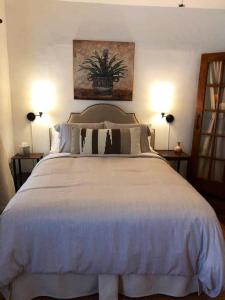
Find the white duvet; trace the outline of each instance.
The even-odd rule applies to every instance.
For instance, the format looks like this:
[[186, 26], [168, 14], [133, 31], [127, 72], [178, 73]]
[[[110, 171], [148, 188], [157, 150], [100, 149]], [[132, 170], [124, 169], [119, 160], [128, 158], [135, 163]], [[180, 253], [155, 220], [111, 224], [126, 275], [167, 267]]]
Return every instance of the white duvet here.
[[151, 154], [134, 157], [72, 157], [68, 155], [60, 155], [50, 156], [40, 162], [35, 168], [31, 176], [7, 206], [0, 218], [0, 289], [6, 288], [18, 276], [24, 273], [61, 274], [67, 273], [84, 274], [133, 274], [178, 275], [190, 278], [198, 276], [199, 284], [205, 293], [212, 297], [216, 296], [223, 290], [225, 281], [225, 247], [220, 225], [212, 208], [192, 187], [163, 160], [155, 155]]

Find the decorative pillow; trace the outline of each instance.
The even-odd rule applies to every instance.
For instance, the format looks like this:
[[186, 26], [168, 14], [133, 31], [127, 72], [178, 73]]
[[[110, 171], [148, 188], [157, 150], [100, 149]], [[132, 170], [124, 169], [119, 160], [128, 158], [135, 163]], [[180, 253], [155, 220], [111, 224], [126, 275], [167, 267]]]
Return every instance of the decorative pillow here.
[[59, 145], [59, 152], [63, 152], [70, 153], [71, 149], [71, 129], [74, 128], [84, 128], [97, 129], [104, 128], [104, 124], [103, 122], [101, 123], [65, 123], [57, 125], [54, 126], [55, 130], [59, 132], [59, 140], [60, 138]]
[[72, 132], [71, 153], [78, 154], [102, 154], [100, 155], [109, 154], [137, 154], [141, 153], [141, 149], [140, 140], [141, 131], [140, 127], [133, 128], [115, 129], [89, 129], [83, 128], [81, 129], [73, 127], [71, 131]]
[[50, 153], [58, 153], [59, 151], [60, 138], [59, 137], [59, 132], [56, 131], [54, 127], [53, 127], [49, 129], [50, 137]]
[[104, 124], [105, 128], [114, 129], [131, 128], [140, 128], [141, 132], [141, 138], [140, 136], [141, 142], [140, 140], [141, 146], [141, 151], [142, 153], [151, 152], [149, 145], [148, 137], [151, 135], [151, 132], [149, 128], [149, 125], [143, 124], [122, 124], [114, 123], [107, 121], [105, 121]]

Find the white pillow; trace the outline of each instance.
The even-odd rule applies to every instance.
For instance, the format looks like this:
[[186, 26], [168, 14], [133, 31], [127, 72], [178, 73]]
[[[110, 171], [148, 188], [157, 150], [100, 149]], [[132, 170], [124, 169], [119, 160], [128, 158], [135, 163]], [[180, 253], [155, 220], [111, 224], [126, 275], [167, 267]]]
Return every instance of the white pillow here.
[[75, 127], [78, 128], [82, 128], [97, 129], [104, 128], [104, 123], [102, 122], [98, 123], [64, 123], [55, 125], [54, 128], [58, 133], [59, 131], [59, 150], [58, 152], [70, 153], [71, 149], [71, 129]]
[[[152, 135], [151, 134], [148, 138], [149, 146], [151, 154], [152, 153], [157, 154], [159, 153], [155, 151], [151, 145], [151, 139]], [[148, 125], [150, 130], [151, 132], [152, 130], [151, 129], [151, 125], [152, 124]]]
[[59, 132], [56, 131], [54, 127], [50, 128], [50, 138], [51, 144], [50, 153], [59, 153], [60, 141]]

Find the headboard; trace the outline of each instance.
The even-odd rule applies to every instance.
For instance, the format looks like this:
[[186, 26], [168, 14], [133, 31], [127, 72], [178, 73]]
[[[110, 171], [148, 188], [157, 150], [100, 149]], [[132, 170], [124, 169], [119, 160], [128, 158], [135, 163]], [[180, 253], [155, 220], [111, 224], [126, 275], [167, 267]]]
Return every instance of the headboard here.
[[100, 122], [109, 121], [114, 123], [127, 124], [134, 124], [138, 123], [138, 121], [134, 113], [127, 113], [125, 112], [120, 108], [114, 105], [108, 104], [95, 104], [85, 109], [83, 112], [79, 113], [71, 113], [69, 118], [68, 123], [96, 123]]
[[[85, 109], [83, 112], [79, 113], [71, 113], [67, 123], [96, 123], [100, 122], [109, 121], [114, 123], [127, 124], [137, 124], [139, 123], [134, 113], [127, 113], [125, 112], [120, 108], [114, 105], [110, 104], [95, 104]], [[151, 145], [154, 149], [155, 139], [155, 130], [151, 128]]]

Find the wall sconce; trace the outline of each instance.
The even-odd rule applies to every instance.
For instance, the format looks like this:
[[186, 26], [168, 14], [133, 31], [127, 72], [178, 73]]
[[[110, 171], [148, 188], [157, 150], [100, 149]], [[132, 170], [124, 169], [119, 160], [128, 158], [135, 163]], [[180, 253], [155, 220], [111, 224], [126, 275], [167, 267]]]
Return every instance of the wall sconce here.
[[171, 124], [169, 123], [172, 123], [175, 119], [175, 118], [172, 114], [168, 114], [166, 115], [165, 113], [161, 113], [163, 119], [165, 116], [167, 123]]
[[180, 4], [177, 6], [180, 8], [185, 8], [185, 5], [183, 0], [182, 0]]
[[172, 114], [168, 114], [166, 115], [165, 113], [161, 113], [162, 118], [166, 118], [166, 120], [168, 124], [168, 141], [167, 150], [170, 150], [170, 126], [173, 121], [174, 123], [175, 118]]
[[40, 112], [37, 114], [32, 113], [34, 112], [29, 112], [26, 116], [27, 120], [31, 122], [30, 125], [30, 131], [31, 147], [33, 153], [33, 135], [32, 122], [36, 119], [37, 115], [38, 117], [42, 117], [43, 113], [44, 112]]
[[31, 121], [32, 123], [36, 118], [36, 116], [41, 117], [42, 117], [43, 113], [44, 112], [38, 112], [40, 113], [35, 115], [33, 112], [29, 112], [26, 116], [27, 120]]

